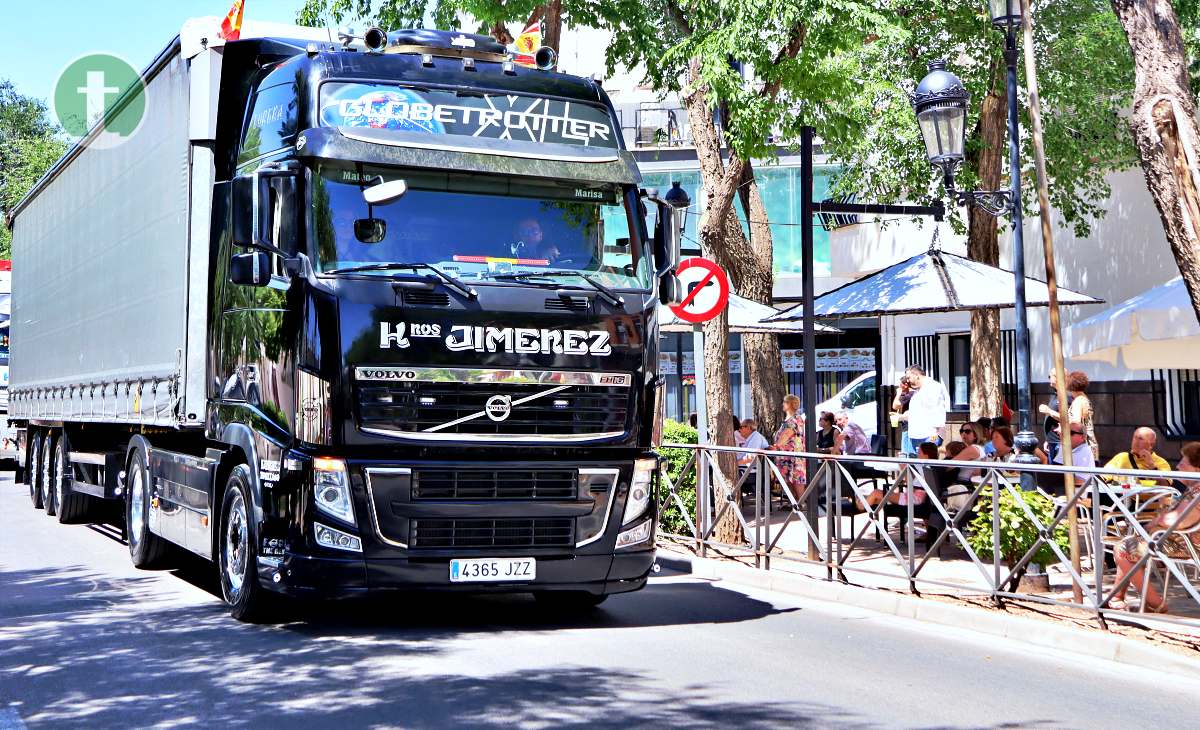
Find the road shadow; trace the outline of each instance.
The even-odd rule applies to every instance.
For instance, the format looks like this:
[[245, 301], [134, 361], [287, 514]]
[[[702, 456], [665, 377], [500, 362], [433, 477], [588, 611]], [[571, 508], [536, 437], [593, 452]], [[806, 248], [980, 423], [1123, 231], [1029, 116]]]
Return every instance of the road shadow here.
[[670, 697], [655, 695], [654, 657], [638, 655], [638, 641], [631, 637], [630, 667], [564, 665], [556, 668], [492, 672], [485, 666], [441, 674], [429, 660], [464, 649], [449, 640], [480, 632], [543, 632], [569, 626], [617, 627], [750, 620], [778, 612], [767, 604], [701, 583], [653, 586], [641, 595], [651, 603], [639, 606], [635, 595], [576, 621], [538, 615], [531, 600], [520, 597], [468, 598], [423, 595], [430, 600], [402, 607], [404, 597], [333, 604], [323, 617], [274, 626], [251, 626], [234, 622], [218, 602], [181, 606], [161, 597], [161, 576], [110, 578], [76, 568], [0, 572], [0, 707], [9, 704], [30, 727], [243, 726], [355, 727], [380, 724], [408, 727], [599, 726], [802, 727], [831, 724], [855, 726], [835, 708], [785, 703], [715, 701], [711, 687], [696, 685], [672, 690]]

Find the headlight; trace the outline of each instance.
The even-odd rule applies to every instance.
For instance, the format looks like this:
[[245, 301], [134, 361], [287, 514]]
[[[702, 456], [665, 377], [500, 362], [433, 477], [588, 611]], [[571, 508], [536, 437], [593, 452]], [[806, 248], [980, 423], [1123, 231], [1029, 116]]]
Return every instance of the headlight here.
[[323, 546], [353, 552], [362, 552], [361, 538], [318, 523], [314, 523], [314, 530], [317, 543]]
[[616, 544], [616, 549], [620, 549], [648, 542], [651, 536], [653, 525], [652, 520], [646, 520], [637, 526], [619, 533]]
[[314, 497], [318, 510], [350, 524], [356, 524], [347, 471], [345, 462], [339, 459], [323, 458], [316, 458], [313, 462]]
[[622, 524], [628, 524], [639, 517], [646, 511], [652, 496], [652, 488], [654, 473], [657, 467], [657, 458], [636, 459], [628, 495], [626, 501]]

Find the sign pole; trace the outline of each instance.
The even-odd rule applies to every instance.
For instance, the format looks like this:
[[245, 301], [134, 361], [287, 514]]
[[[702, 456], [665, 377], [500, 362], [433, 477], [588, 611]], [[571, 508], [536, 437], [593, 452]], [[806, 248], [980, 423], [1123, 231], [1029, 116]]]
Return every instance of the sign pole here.
[[[1060, 447], [1063, 464], [1069, 468], [1072, 464], [1072, 446], [1066, 394], [1066, 379], [1057, 288], [1056, 273], [1044, 149], [1030, 4], [1029, 0], [1020, 0], [1024, 40], [1024, 60], [1029, 98], [1029, 110], [1038, 186], [1039, 215], [1046, 269], [1050, 325], [1057, 393], [1059, 403]], [[1076, 509], [1071, 509], [1068, 514], [1069, 545], [1072, 567], [1076, 575], [1082, 575]], [[1075, 497], [1075, 476], [1069, 472], [1064, 477], [1066, 496], [1069, 502]], [[1075, 603], [1083, 603], [1082, 588], [1073, 577], [1072, 584]], [[1098, 558], [1093, 558], [1099, 563], [1104, 562]]]
[[[802, 187], [801, 191], [802, 251], [803, 340], [804, 360], [803, 383], [804, 390], [803, 407], [805, 416], [804, 435], [804, 449], [810, 453], [815, 446], [817, 389], [815, 343], [815, 305], [813, 203], [814, 173], [813, 150], [815, 128], [805, 125], [801, 131], [802, 153]], [[816, 490], [810, 490], [806, 508], [809, 525], [816, 525], [818, 517]], [[806, 538], [808, 545], [808, 559], [818, 560], [818, 544]], [[805, 461], [807, 478], [811, 479], [815, 474], [817, 463], [809, 457]]]

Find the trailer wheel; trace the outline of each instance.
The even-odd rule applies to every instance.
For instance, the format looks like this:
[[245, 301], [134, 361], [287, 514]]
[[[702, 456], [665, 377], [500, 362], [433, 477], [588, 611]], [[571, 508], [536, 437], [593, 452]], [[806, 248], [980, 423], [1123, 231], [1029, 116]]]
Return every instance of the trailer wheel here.
[[28, 460], [27, 480], [32, 504], [35, 509], [43, 509], [42, 494], [40, 484], [41, 471], [40, 466], [40, 455], [42, 448], [42, 436], [41, 431], [31, 432]]
[[277, 608], [275, 597], [259, 583], [257, 563], [258, 532], [254, 519], [249, 485], [250, 481], [249, 467], [243, 464], [233, 469], [227, 482], [222, 502], [220, 530], [217, 548], [219, 576], [223, 596], [230, 610], [232, 617], [240, 621], [255, 623], [271, 620]]
[[81, 520], [89, 511], [91, 496], [85, 494], [74, 492], [70, 483], [71, 465], [68, 459], [69, 445], [64, 431], [57, 441], [54, 454], [55, 470], [56, 479], [54, 485], [55, 499], [57, 506], [57, 515], [59, 523], [66, 523]]
[[43, 438], [42, 448], [39, 455], [40, 470], [40, 485], [44, 510], [47, 515], [54, 516], [56, 512], [54, 489], [55, 480], [53, 451], [56, 440], [53, 431], [47, 431]]
[[126, 498], [125, 503], [126, 531], [131, 559], [134, 566], [140, 568], [150, 568], [160, 563], [168, 548], [168, 543], [150, 531], [148, 524], [150, 501], [150, 481], [144, 453], [139, 449], [135, 449], [129, 461], [126, 480]]

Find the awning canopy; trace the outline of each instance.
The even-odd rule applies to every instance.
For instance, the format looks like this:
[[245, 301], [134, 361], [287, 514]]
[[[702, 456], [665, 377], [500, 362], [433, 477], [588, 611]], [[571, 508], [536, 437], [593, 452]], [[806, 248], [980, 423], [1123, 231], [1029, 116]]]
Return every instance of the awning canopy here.
[[[731, 293], [727, 306], [730, 332], [743, 333], [793, 334], [802, 332], [803, 322], [798, 319], [781, 322], [769, 322], [763, 321], [781, 313], [773, 308]], [[690, 332], [699, 326], [678, 318], [669, 307], [662, 307], [660, 311], [660, 330], [664, 332]], [[825, 325], [815, 324], [815, 331], [823, 333], [841, 333], [839, 329]]]
[[1116, 366], [1121, 358], [1128, 369], [1189, 369], [1200, 367], [1200, 326], [1181, 276], [1171, 280], [1067, 328], [1067, 352], [1070, 359], [1102, 361]]
[[[1013, 272], [972, 261], [964, 257], [936, 250], [930, 250], [830, 291], [815, 299], [815, 312], [818, 317], [879, 316], [1013, 307], [1015, 299]], [[1026, 306], [1048, 306], [1048, 288], [1045, 282], [1026, 277]], [[1102, 303], [1099, 299], [1059, 287], [1057, 293], [1061, 305]], [[803, 316], [803, 305], [797, 305], [773, 317], [772, 321], [789, 321]]]

